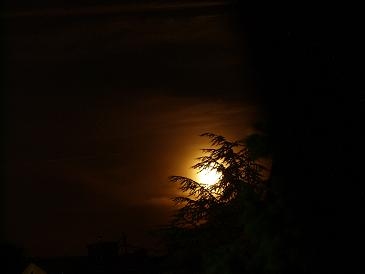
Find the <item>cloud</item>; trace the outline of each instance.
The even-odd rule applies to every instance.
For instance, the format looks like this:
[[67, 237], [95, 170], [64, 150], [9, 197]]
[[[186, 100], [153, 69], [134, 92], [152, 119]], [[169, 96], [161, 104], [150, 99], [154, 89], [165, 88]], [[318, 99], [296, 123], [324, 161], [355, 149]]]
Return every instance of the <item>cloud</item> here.
[[[8, 216], [7, 229], [10, 235], [33, 242], [35, 249], [43, 234], [50, 235], [47, 241], [56, 240], [64, 246], [78, 237], [80, 241], [89, 241], [103, 232], [112, 238], [125, 229], [130, 231], [143, 230], [148, 225], [166, 221], [172, 204], [169, 198], [177, 194], [176, 186], [168, 182], [168, 175], [194, 175], [190, 167], [200, 153], [199, 149], [209, 145], [208, 140], [198, 136], [205, 132], [214, 132], [232, 139], [244, 137], [250, 131], [251, 123], [261, 115], [258, 106], [243, 100], [250, 90], [244, 88], [240, 80], [239, 49], [234, 45], [234, 31], [228, 29], [223, 17], [208, 17], [204, 15], [195, 17], [129, 19], [122, 17], [68, 24], [61, 23], [51, 28], [38, 28], [36, 21], [29, 20], [25, 26], [20, 19], [9, 31], [9, 72], [7, 105], [9, 110], [9, 122], [7, 128], [7, 194], [6, 208]], [[99, 9], [101, 13], [110, 11]]]

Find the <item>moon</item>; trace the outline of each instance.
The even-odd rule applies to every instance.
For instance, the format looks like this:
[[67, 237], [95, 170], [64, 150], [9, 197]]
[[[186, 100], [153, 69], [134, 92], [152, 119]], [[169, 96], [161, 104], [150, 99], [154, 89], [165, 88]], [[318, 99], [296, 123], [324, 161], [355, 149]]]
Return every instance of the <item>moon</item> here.
[[216, 184], [219, 180], [221, 176], [221, 173], [220, 173], [216, 170], [213, 168], [208, 168], [201, 170], [198, 174], [197, 172], [198, 181], [203, 184], [210, 186]]

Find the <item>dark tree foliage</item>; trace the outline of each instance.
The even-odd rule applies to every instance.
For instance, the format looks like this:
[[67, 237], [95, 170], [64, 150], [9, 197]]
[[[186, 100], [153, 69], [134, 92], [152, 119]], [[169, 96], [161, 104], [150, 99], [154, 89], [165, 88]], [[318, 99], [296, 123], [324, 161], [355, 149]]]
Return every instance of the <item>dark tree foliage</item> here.
[[211, 139], [211, 148], [203, 149], [204, 155], [198, 158], [198, 163], [192, 167], [198, 172], [211, 168], [215, 169], [222, 175], [217, 183], [209, 186], [181, 176], [170, 176], [171, 182], [179, 184], [180, 190], [187, 195], [172, 198], [180, 206], [169, 225], [165, 230], [169, 255], [169, 267], [175, 273], [277, 273], [281, 272], [280, 251], [280, 241], [279, 228], [275, 227], [277, 208], [280, 203], [270, 202], [275, 195], [270, 189], [268, 180], [262, 175], [266, 168], [258, 163], [252, 155], [247, 144], [248, 139], [231, 142], [221, 136], [210, 133], [206, 133], [202, 135]]
[[5, 241], [7, 242], [0, 242], [0, 261], [2, 268], [1, 273], [10, 274], [15, 274], [22, 273], [27, 264], [28, 263], [29, 263], [25, 255], [25, 251], [24, 248], [18, 245], [11, 242]]
[[216, 217], [216, 213], [230, 205], [239, 206], [249, 192], [254, 191], [258, 197], [263, 195], [265, 189], [265, 185], [261, 178], [260, 174], [264, 167], [258, 164], [249, 157], [249, 153], [243, 141], [229, 142], [223, 137], [209, 133], [201, 135], [210, 137], [213, 148], [201, 149], [205, 155], [198, 158], [199, 162], [192, 167], [199, 172], [209, 169], [213, 169], [222, 175], [216, 184], [208, 186], [185, 177], [179, 176], [171, 176], [170, 180], [175, 183], [179, 183], [181, 191], [188, 193], [188, 197], [184, 196], [178, 196], [173, 199], [176, 203], [185, 205], [178, 211], [174, 219], [174, 223], [183, 226], [191, 226], [196, 227], [209, 221], [209, 223], [218, 223], [222, 222], [221, 216]]

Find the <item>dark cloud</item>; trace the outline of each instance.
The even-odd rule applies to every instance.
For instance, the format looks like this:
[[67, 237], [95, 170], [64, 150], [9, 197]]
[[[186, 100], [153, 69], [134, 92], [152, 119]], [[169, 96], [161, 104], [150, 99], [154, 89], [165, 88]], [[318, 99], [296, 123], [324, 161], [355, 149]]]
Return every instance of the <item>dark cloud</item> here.
[[[117, 92], [126, 91], [156, 90], [187, 94], [237, 93], [237, 86], [247, 86], [248, 82], [243, 80], [247, 72], [242, 51], [242, 41], [231, 25], [229, 16], [219, 14], [207, 15], [203, 13], [194, 16], [174, 17], [125, 16], [95, 17], [51, 17], [11, 18], [6, 21], [6, 40], [9, 77], [7, 81], [12, 89], [24, 93], [24, 82], [28, 82], [28, 87], [32, 87], [32, 93], [69, 93], [98, 94], [113, 91]], [[245, 93], [250, 93], [249, 88]]]
[[261, 114], [257, 103], [252, 101], [252, 88], [243, 76], [246, 69], [241, 40], [230, 26], [227, 16], [202, 14], [177, 17], [172, 16], [152, 17], [114, 16], [99, 18], [72, 17], [40, 19], [36, 17], [29, 19], [8, 19], [6, 39], [7, 49], [7, 77], [5, 82], [6, 122], [4, 126], [6, 133], [6, 228], [9, 238], [25, 243], [32, 254], [82, 254], [86, 245], [101, 235], [106, 239], [116, 239], [126, 232], [134, 241], [142, 243], [148, 238], [143, 234], [150, 228], [167, 221], [171, 208], [170, 197], [176, 194], [176, 188], [168, 183], [167, 176], [175, 174], [193, 176], [191, 166], [200, 149], [209, 143], [198, 135], [210, 131], [232, 138], [241, 138], [251, 131], [250, 126]]
[[[176, 189], [168, 183], [167, 176], [175, 174], [193, 176], [190, 166], [199, 155], [199, 149], [208, 145], [207, 140], [197, 136], [204, 132], [216, 132], [232, 138], [240, 138], [249, 132], [253, 120], [257, 119], [260, 114], [257, 107], [236, 102], [217, 102], [192, 98], [162, 97], [152, 96], [140, 101], [129, 101], [129, 106], [124, 108], [122, 103], [102, 108], [94, 109], [87, 115], [71, 115], [70, 119], [62, 118], [65, 129], [58, 133], [59, 124], [50, 119], [36, 122], [41, 124], [29, 129], [13, 140], [10, 150], [8, 176], [9, 185], [8, 194], [9, 200], [8, 209], [11, 214], [9, 218], [12, 235], [21, 235], [33, 232], [33, 237], [41, 237], [47, 230], [59, 233], [61, 238], [69, 237], [83, 228], [90, 242], [98, 233], [112, 236], [104, 226], [111, 225], [116, 231], [129, 230], [131, 225], [146, 227], [159, 224], [167, 219], [158, 216], [167, 216], [171, 210], [171, 204], [168, 199], [176, 194]], [[127, 208], [139, 207], [139, 211], [133, 210], [133, 218]], [[64, 227], [71, 224], [73, 229], [67, 232]]]

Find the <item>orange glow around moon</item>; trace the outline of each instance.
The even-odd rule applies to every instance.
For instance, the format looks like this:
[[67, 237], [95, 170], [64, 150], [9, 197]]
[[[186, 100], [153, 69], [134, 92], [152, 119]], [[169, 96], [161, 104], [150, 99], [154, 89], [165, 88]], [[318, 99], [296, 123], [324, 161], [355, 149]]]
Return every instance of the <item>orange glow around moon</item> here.
[[198, 173], [197, 172], [198, 181], [201, 183], [209, 186], [214, 184], [218, 182], [221, 176], [221, 174], [214, 169], [212, 168], [207, 168]]

